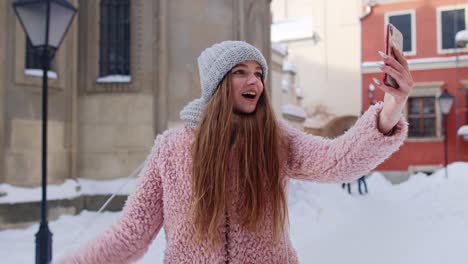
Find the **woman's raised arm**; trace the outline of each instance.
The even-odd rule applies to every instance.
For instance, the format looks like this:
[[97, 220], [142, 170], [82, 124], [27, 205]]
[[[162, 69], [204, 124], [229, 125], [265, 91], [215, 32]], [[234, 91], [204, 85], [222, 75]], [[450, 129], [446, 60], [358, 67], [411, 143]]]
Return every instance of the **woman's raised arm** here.
[[393, 129], [392, 134], [388, 136], [379, 131], [378, 125], [380, 113], [383, 108], [383, 103], [378, 103], [365, 112], [363, 116], [359, 118], [355, 125], [343, 135], [333, 140], [311, 135], [290, 127], [283, 123], [281, 126], [286, 137], [286, 141], [288, 145], [288, 154], [286, 170], [286, 174], [292, 178], [310, 180], [321, 182], [348, 182], [358, 178], [367, 173], [381, 163], [400, 147], [407, 135], [408, 125], [400, 113], [400, 119]]

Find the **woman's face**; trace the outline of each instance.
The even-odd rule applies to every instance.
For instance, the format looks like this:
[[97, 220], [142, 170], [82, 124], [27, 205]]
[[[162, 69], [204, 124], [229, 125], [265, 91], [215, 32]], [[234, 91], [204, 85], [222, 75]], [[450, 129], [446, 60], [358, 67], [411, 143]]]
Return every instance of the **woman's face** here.
[[255, 111], [257, 103], [264, 89], [262, 79], [263, 74], [262, 69], [256, 61], [248, 60], [237, 65], [230, 70], [231, 76], [231, 88], [233, 96], [234, 104], [234, 111], [237, 113], [249, 114]]

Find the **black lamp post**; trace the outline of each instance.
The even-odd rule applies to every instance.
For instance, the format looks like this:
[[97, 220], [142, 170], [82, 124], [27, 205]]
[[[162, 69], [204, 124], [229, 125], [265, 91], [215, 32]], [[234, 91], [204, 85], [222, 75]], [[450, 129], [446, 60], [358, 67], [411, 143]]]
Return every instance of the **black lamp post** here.
[[42, 190], [41, 213], [41, 220], [39, 230], [36, 236], [36, 264], [43, 264], [50, 263], [52, 259], [52, 234], [49, 229], [47, 218], [47, 116], [48, 78], [47, 74], [49, 69], [50, 61], [53, 57], [70, 25], [77, 10], [72, 4], [65, 0], [18, 0], [13, 3], [13, 7], [18, 18], [27, 36], [31, 42], [33, 47], [40, 49], [42, 53], [42, 68], [43, 72], [42, 87]]
[[448, 161], [448, 156], [447, 151], [448, 153], [447, 124], [447, 116], [451, 109], [454, 99], [454, 98], [445, 88], [441, 95], [439, 95], [438, 100], [440, 110], [443, 116], [444, 130], [444, 151], [445, 173], [446, 179], [448, 176], [448, 171], [447, 167]]

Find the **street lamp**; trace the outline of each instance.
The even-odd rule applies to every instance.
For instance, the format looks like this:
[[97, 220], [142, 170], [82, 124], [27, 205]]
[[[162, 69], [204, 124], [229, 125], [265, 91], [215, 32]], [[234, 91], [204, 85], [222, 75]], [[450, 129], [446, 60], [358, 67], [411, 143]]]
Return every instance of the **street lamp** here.
[[47, 213], [47, 114], [48, 80], [47, 73], [49, 69], [50, 61], [53, 57], [70, 25], [77, 10], [72, 4], [65, 0], [18, 0], [13, 3], [14, 10], [27, 36], [31, 42], [33, 47], [39, 49], [42, 53], [42, 69], [43, 73], [42, 82], [42, 190], [41, 213], [41, 220], [39, 230], [36, 234], [36, 264], [43, 264], [50, 263], [52, 259], [52, 234], [48, 228]]
[[[455, 90], [455, 98], [457, 98], [455, 101], [455, 129], [459, 129], [460, 125], [459, 110], [459, 94], [463, 89], [457, 85], [459, 85], [459, 48], [464, 49], [468, 48], [468, 30], [467, 29], [456, 32], [455, 37], [455, 49], [456, 53], [455, 58], [456, 58], [455, 63], [455, 81], [456, 85]], [[460, 145], [459, 141], [459, 137], [456, 137], [455, 146], [456, 159], [459, 160], [459, 149]]]
[[439, 95], [438, 100], [440, 110], [443, 116], [444, 130], [444, 147], [445, 173], [446, 179], [448, 176], [448, 171], [447, 167], [448, 161], [448, 156], [447, 151], [448, 153], [447, 124], [447, 116], [451, 109], [453, 102], [454, 98], [445, 88], [441, 95]]
[[370, 85], [369, 83], [368, 89], [368, 93], [369, 103], [370, 105], [374, 105], [375, 103], [374, 96], [375, 86], [371, 83]]
[[468, 43], [468, 29], [464, 30], [463, 30], [456, 33], [455, 39], [457, 46], [461, 47], [462, 48], [466, 47]]

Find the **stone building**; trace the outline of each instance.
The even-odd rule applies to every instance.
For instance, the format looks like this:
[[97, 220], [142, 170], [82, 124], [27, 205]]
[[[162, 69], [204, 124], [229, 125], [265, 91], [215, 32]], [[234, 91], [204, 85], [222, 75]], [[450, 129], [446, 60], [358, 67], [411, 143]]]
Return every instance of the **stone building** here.
[[288, 50], [279, 44], [273, 42], [272, 46], [270, 67], [271, 71], [271, 90], [272, 103], [275, 113], [278, 118], [286, 120], [289, 124], [303, 130], [303, 124], [306, 119], [306, 114], [302, 107], [302, 90], [297, 85], [297, 79], [296, 77], [297, 73], [293, 65], [286, 61], [288, 57]]
[[[199, 85], [196, 58], [202, 50], [216, 42], [229, 39], [246, 40], [259, 48], [269, 61], [271, 56], [270, 31], [270, 0], [108, 0], [94, 1], [70, 0], [79, 10], [53, 62], [49, 73], [48, 174], [49, 183], [59, 183], [68, 178], [81, 178], [104, 179], [124, 177], [130, 174], [145, 158], [156, 134], [180, 123], [178, 113], [185, 104], [199, 95]], [[0, 1], [0, 29], [3, 33], [0, 39], [0, 144], [0, 182], [23, 186], [39, 186], [41, 177], [41, 79], [34, 50], [27, 45], [27, 40], [12, 8], [12, 0]]]

